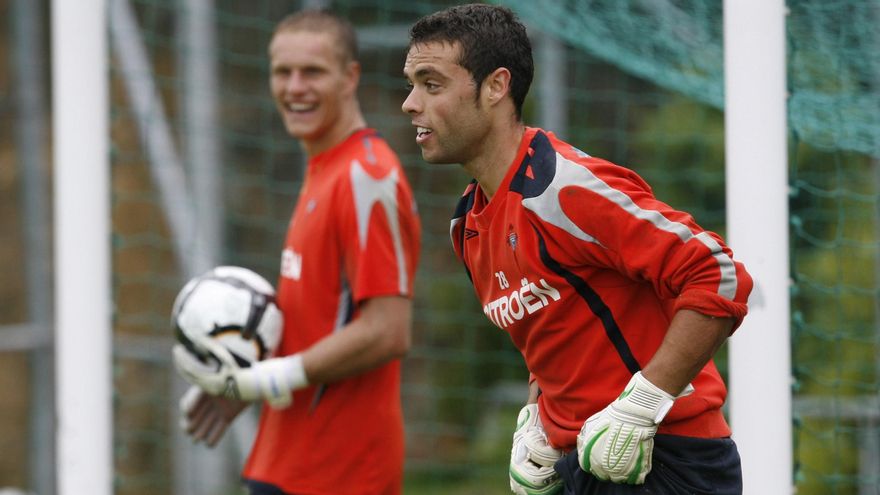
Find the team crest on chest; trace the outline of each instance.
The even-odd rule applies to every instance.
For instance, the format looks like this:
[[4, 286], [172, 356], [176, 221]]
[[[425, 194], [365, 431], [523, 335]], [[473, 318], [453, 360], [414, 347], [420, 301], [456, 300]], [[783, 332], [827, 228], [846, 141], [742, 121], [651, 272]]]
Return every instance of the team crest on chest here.
[[507, 243], [510, 247], [512, 250], [516, 250], [518, 243], [518, 237], [515, 231], [512, 230], [508, 232], [507, 237]]

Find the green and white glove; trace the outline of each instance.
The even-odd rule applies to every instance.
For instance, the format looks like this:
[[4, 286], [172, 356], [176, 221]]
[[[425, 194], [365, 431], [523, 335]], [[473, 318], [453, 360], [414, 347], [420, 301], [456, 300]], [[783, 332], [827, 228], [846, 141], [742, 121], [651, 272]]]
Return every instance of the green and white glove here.
[[601, 480], [609, 480], [616, 483], [643, 484], [652, 466], [652, 454], [655, 434], [659, 424], [670, 410], [675, 399], [688, 395], [694, 390], [690, 384], [676, 398], [654, 385], [637, 372], [633, 376], [621, 395], [604, 409], [586, 420], [577, 438], [577, 450], [581, 468]]
[[278, 409], [287, 408], [292, 402], [292, 392], [305, 387], [309, 384], [303, 367], [301, 355], [297, 354], [290, 356], [272, 358], [252, 363], [250, 367], [244, 368], [238, 366], [234, 359], [226, 348], [210, 339], [202, 343], [212, 356], [205, 363], [180, 344], [175, 345], [172, 351], [174, 364], [181, 375], [190, 383], [198, 386], [211, 395], [220, 395], [233, 399], [244, 401], [266, 400], [271, 407]]
[[553, 467], [556, 461], [562, 457], [562, 452], [549, 445], [539, 414], [538, 404], [527, 404], [518, 414], [517, 427], [513, 436], [513, 443], [509, 471], [511, 491], [518, 495], [546, 495], [560, 493], [563, 487], [562, 482]]

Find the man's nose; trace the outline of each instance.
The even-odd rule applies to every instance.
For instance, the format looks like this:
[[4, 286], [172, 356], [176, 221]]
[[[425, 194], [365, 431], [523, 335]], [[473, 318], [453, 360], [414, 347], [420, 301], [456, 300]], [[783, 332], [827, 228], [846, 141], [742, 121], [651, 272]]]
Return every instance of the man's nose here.
[[416, 114], [421, 112], [421, 106], [415, 91], [414, 89], [409, 92], [401, 107], [402, 111], [407, 114]]

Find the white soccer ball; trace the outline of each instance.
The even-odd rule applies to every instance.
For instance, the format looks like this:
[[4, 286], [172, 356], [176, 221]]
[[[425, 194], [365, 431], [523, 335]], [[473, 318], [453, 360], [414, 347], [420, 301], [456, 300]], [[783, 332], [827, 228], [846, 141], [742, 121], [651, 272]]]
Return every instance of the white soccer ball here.
[[172, 309], [172, 324], [178, 341], [202, 361], [207, 362], [213, 358], [224, 360], [233, 359], [239, 367], [248, 367], [253, 362], [265, 359], [274, 353], [280, 340], [283, 322], [282, 315], [275, 302], [275, 291], [272, 284], [256, 273], [248, 269], [234, 266], [220, 266], [190, 280], [181, 290], [177, 296]]

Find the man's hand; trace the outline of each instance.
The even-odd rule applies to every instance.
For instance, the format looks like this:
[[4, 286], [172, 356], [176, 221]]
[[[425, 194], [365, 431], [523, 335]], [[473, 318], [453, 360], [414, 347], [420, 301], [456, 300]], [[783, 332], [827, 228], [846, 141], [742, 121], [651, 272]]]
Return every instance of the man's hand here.
[[651, 468], [654, 437], [658, 426], [671, 408], [675, 399], [693, 393], [693, 388], [690, 384], [678, 397], [674, 397], [654, 385], [637, 372], [632, 378], [621, 395], [603, 410], [586, 420], [577, 438], [577, 448], [580, 466], [584, 471], [591, 472], [599, 479], [628, 484], [643, 484]]
[[292, 391], [306, 387], [308, 383], [302, 363], [302, 359], [299, 354], [253, 362], [249, 368], [240, 368], [226, 349], [207, 338], [208, 342], [200, 342], [210, 352], [210, 357], [204, 363], [181, 345], [175, 345], [173, 349], [173, 358], [176, 368], [186, 380], [212, 395], [221, 395], [227, 398], [242, 401], [266, 400], [271, 407], [278, 409], [288, 407], [292, 401]]
[[562, 482], [553, 467], [556, 461], [562, 457], [562, 452], [553, 448], [549, 444], [540, 419], [538, 405], [533, 403], [522, 408], [518, 416], [517, 427], [514, 433], [509, 471], [511, 490], [518, 495], [546, 495], [559, 493], [563, 487]]
[[204, 391], [198, 386], [192, 385], [181, 398], [179, 402], [180, 420], [180, 427], [192, 438], [195, 443], [204, 442], [207, 447], [213, 447], [218, 443], [233, 420], [247, 407], [249, 403], [212, 395]]

